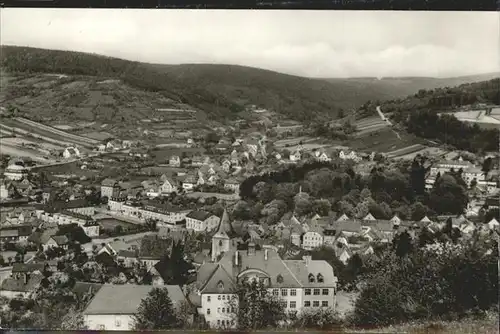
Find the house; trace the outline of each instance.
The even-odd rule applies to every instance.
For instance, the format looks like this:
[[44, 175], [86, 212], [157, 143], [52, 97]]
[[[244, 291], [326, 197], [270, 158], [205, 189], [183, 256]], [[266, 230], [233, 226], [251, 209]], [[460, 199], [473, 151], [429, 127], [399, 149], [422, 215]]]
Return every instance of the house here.
[[135, 264], [139, 263], [138, 255], [138, 251], [136, 250], [123, 250], [123, 249], [118, 251], [117, 255], [117, 259], [118, 263], [121, 263], [124, 267], [129, 268], [133, 267]]
[[323, 150], [315, 150], [314, 153], [315, 159], [321, 162], [327, 162], [331, 161], [331, 160], [327, 153]]
[[227, 173], [229, 173], [231, 169], [231, 163], [228, 159], [224, 160], [221, 166], [222, 170]]
[[323, 245], [323, 232], [321, 228], [317, 227], [312, 227], [314, 228], [310, 228], [307, 232], [305, 232], [303, 236], [302, 247], [303, 248], [307, 250], [311, 250], [314, 249]]
[[67, 249], [68, 247], [69, 241], [67, 237], [63, 235], [55, 235], [50, 237], [46, 244], [42, 246], [44, 250], [45, 251], [50, 248], [60, 248]]
[[15, 225], [13, 226], [5, 226], [0, 229], [0, 240], [2, 243], [6, 242], [10, 242], [15, 243], [26, 240], [29, 238], [32, 233], [32, 225]]
[[169, 161], [169, 165], [173, 167], [180, 167], [181, 165], [181, 160], [179, 156], [178, 155], [174, 155], [170, 157]]
[[88, 220], [87, 220], [85, 224], [82, 226], [81, 227], [84, 231], [87, 236], [91, 238], [94, 237], [98, 237], [100, 233], [100, 226], [96, 221]]
[[236, 193], [239, 193], [240, 182], [235, 178], [229, 178], [225, 180], [224, 184], [224, 188], [227, 189], [231, 190]]
[[177, 186], [174, 180], [165, 177], [160, 187], [160, 193], [165, 194], [170, 194], [177, 191]]
[[263, 283], [272, 295], [281, 299], [286, 311], [290, 313], [300, 312], [304, 308], [313, 308], [319, 309], [329, 307], [335, 308], [336, 300], [337, 279], [334, 274], [332, 266], [323, 260], [313, 260], [307, 255], [301, 260], [282, 260], [273, 246], [265, 246], [258, 251], [251, 242], [246, 250], [238, 250], [232, 249], [223, 254], [219, 261], [212, 263], [203, 263], [197, 272], [196, 289], [194, 293], [197, 297], [198, 312], [203, 315], [208, 326], [212, 328], [233, 328], [237, 325], [234, 320], [234, 315], [237, 311], [238, 301], [235, 291], [237, 283], [251, 282], [257, 280]]
[[44, 264], [40, 265], [38, 270], [30, 270], [33, 268], [28, 268], [28, 265], [16, 263], [13, 267], [12, 272], [12, 276], [4, 279], [1, 283], [0, 290], [0, 296], [5, 297], [10, 299], [19, 297], [26, 298], [30, 298], [39, 288], [44, 277], [43, 273], [44, 269]]
[[[153, 288], [157, 288], [157, 286], [147, 285], [134, 285], [130, 284], [122, 285], [118, 285], [104, 284], [97, 292], [83, 313], [85, 325], [90, 330], [133, 330], [134, 325], [133, 320], [133, 315], [137, 312], [142, 300], [146, 298]], [[187, 301], [180, 287], [172, 285], [168, 285], [160, 287], [168, 290], [168, 294], [175, 308], [179, 309]]]
[[489, 229], [492, 230], [493, 230], [497, 229], [500, 225], [500, 223], [494, 218], [492, 218], [487, 224]]
[[101, 197], [107, 197], [108, 199], [113, 198], [119, 197], [120, 195], [120, 191], [121, 189], [119, 184], [116, 180], [107, 178], [109, 179], [107, 179], [103, 180], [101, 184]]
[[291, 162], [297, 162], [301, 160], [301, 154], [300, 150], [297, 149], [295, 152], [291, 153], [289, 158]]
[[75, 147], [67, 147], [63, 152], [63, 156], [65, 159], [76, 158], [80, 157], [80, 151]]
[[196, 231], [194, 232], [210, 231], [218, 227], [219, 222], [220, 218], [208, 212], [204, 211], [196, 210], [198, 211], [192, 211], [186, 215], [186, 229]]
[[192, 191], [197, 183], [197, 181], [194, 176], [190, 175], [187, 177], [186, 177], [182, 183], [182, 186], [183, 190], [187, 192]]

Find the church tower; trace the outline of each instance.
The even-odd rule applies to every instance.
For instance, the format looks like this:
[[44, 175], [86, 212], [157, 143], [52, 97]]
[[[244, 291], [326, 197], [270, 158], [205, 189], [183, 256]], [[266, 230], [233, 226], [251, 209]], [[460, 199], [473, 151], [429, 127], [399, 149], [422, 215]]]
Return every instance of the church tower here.
[[227, 211], [226, 212], [225, 208], [217, 230], [216, 234], [212, 238], [212, 249], [211, 256], [212, 262], [216, 262], [218, 257], [223, 253], [228, 252], [230, 248], [230, 239], [228, 235], [231, 229], [229, 218]]

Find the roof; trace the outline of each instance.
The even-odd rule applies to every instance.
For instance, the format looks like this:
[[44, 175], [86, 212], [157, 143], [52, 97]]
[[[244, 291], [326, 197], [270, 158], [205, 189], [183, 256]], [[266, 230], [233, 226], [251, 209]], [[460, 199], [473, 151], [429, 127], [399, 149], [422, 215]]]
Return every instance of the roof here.
[[102, 181], [101, 186], [105, 186], [112, 187], [118, 184], [118, 181], [114, 179], [107, 178]]
[[191, 211], [190, 213], [186, 215], [186, 218], [190, 218], [195, 219], [200, 221], [204, 221], [214, 215], [209, 212], [201, 210], [194, 210], [196, 211]]
[[156, 288], [166, 288], [173, 304], [177, 304], [181, 301], [186, 299], [180, 287], [173, 285], [167, 285], [158, 287], [149, 285], [131, 285], [133, 284], [120, 285], [104, 284], [96, 294], [83, 313], [86, 315], [92, 314], [96, 315], [101, 314], [135, 314], [142, 300], [148, 296], [149, 292]]
[[361, 224], [360, 222], [355, 220], [351, 220], [341, 221], [337, 220], [333, 225], [332, 223], [332, 228], [338, 231], [355, 232], [360, 232], [361, 230]]
[[[303, 286], [314, 287], [325, 287], [334, 286], [336, 282], [336, 278], [334, 274], [332, 266], [327, 262], [323, 260], [285, 260], [284, 262], [296, 278]], [[311, 273], [316, 278], [317, 278], [320, 273], [323, 277], [324, 281], [318, 283], [316, 279], [314, 283], [309, 282], [309, 276]]]
[[14, 263], [12, 269], [12, 273], [31, 273], [38, 270], [38, 271], [43, 272], [45, 267], [45, 263]]
[[214, 236], [214, 237], [225, 238], [229, 238], [228, 234], [231, 232], [231, 227], [228, 214], [226, 209], [225, 208], [217, 230]]
[[42, 274], [36, 274], [31, 276], [26, 284], [24, 284], [24, 279], [22, 278], [17, 279], [9, 277], [3, 280], [0, 290], [8, 291], [23, 292], [31, 292], [36, 290], [40, 286], [41, 282], [44, 277]]
[[93, 293], [97, 293], [95, 292], [99, 291], [103, 284], [84, 282], [75, 282], [75, 284], [72, 289], [72, 290], [78, 297], [82, 297], [86, 294], [90, 292]]
[[66, 236], [62, 235], [55, 235], [51, 237], [58, 245], [63, 245], [67, 244], [69, 240], [68, 239]]

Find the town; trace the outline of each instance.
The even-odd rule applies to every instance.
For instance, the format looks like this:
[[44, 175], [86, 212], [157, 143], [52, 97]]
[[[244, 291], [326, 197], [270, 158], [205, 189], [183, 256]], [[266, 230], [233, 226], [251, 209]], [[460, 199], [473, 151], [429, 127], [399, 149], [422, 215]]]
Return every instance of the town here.
[[[380, 167], [387, 177], [398, 168], [397, 162], [386, 156], [375, 159], [376, 153], [317, 149], [308, 151], [299, 145], [292, 151], [278, 150], [266, 136], [231, 138], [215, 133], [205, 138], [188, 138], [185, 145], [169, 157], [160, 174], [144, 176], [131, 170], [119, 178], [100, 176], [98, 167], [113, 159], [123, 165], [130, 161], [147, 161], [151, 153], [117, 140], [104, 141], [94, 149], [102, 155], [91, 154], [69, 164], [84, 172], [95, 170], [95, 178], [84, 178], [74, 174], [54, 175], [49, 167], [31, 168], [29, 159], [13, 158], [8, 161], [1, 184], [2, 210], [1, 240], [2, 244], [2, 279], [0, 295], [6, 298], [22, 299], [37, 298], [40, 289], [67, 285], [76, 297], [90, 300], [82, 312], [87, 328], [97, 330], [133, 330], [132, 316], [154, 286], [166, 286], [175, 305], [186, 305], [191, 322], [201, 323], [210, 328], [235, 328], [234, 306], [228, 306], [236, 283], [257, 279], [275, 296], [279, 296], [287, 313], [310, 309], [336, 309], [339, 290], [338, 274], [326, 259], [311, 259], [310, 251], [326, 248], [344, 265], [349, 265], [353, 259], [366, 259], [377, 255], [376, 249], [389, 245], [404, 231], [414, 237], [423, 231], [438, 232], [448, 225], [464, 239], [477, 232], [487, 236], [498, 229], [499, 189], [498, 153], [468, 160], [470, 154], [451, 151], [439, 159], [431, 158], [422, 163], [427, 191], [431, 191], [440, 177], [459, 171], [469, 200], [458, 214], [438, 215], [428, 208], [412, 207], [409, 214], [395, 207], [377, 207], [369, 187], [361, 189], [359, 201], [372, 201], [367, 206], [354, 206], [342, 200], [334, 206], [320, 192], [344, 187], [345, 180], [329, 174], [339, 170], [359, 171], [360, 177], [373, 176]], [[264, 173], [301, 169], [309, 169], [310, 177], [291, 185], [283, 196], [263, 181], [251, 183], [252, 176], [265, 180]], [[212, 137], [221, 137], [210, 144], [215, 152], [188, 156], [192, 149], [208, 142]], [[129, 296], [127, 305], [120, 301], [123, 295]], [[344, 193], [351, 196], [355, 188]]]
[[495, 333], [499, 328], [500, 160], [500, 74], [497, 45], [486, 37], [498, 35], [498, 16], [485, 13], [368, 12], [226, 11], [148, 11], [131, 9], [115, 11], [63, 11], [2, 8], [0, 58], [0, 330], [52, 330], [103, 331], [323, 332], [334, 333]]

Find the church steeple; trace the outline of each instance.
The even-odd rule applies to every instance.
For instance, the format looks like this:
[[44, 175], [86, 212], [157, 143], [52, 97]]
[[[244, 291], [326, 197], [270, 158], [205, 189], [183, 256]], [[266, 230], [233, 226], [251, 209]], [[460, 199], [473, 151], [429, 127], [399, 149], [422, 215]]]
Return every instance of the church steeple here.
[[231, 229], [229, 217], [227, 212], [225, 208], [217, 230], [215, 234], [212, 238], [212, 261], [215, 262], [220, 255], [225, 252], [229, 252], [230, 243], [230, 239], [228, 235]]

